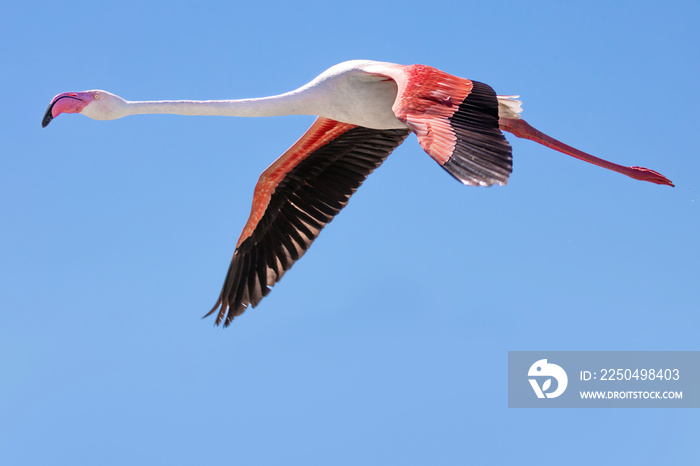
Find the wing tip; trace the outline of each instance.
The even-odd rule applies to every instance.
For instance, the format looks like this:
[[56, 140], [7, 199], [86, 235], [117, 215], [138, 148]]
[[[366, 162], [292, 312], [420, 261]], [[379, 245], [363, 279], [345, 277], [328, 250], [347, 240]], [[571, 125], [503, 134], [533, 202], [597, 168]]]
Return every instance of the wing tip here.
[[233, 311], [233, 307], [219, 299], [212, 309], [202, 317], [203, 319], [208, 317], [217, 311], [217, 316], [214, 325], [218, 327], [223, 323], [223, 328], [229, 327], [235, 318], [243, 314], [248, 309], [249, 305], [241, 303], [236, 312]]
[[224, 316], [226, 312], [227, 306], [224, 305], [221, 295], [215, 304], [210, 311], [205, 314], [202, 318], [203, 319], [208, 317], [214, 313], [218, 311], [217, 317], [215, 321], [215, 326], [219, 326], [222, 321]]

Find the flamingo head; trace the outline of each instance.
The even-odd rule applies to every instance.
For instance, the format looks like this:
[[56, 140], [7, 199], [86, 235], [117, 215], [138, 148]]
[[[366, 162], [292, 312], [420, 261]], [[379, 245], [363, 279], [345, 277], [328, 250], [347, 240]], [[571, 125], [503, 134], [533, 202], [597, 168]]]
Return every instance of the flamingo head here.
[[46, 127], [53, 119], [62, 113], [80, 113], [96, 120], [109, 120], [119, 118], [125, 116], [126, 101], [120, 97], [103, 90], [92, 90], [80, 92], [70, 92], [59, 94], [53, 98], [46, 112], [42, 121], [42, 127]]

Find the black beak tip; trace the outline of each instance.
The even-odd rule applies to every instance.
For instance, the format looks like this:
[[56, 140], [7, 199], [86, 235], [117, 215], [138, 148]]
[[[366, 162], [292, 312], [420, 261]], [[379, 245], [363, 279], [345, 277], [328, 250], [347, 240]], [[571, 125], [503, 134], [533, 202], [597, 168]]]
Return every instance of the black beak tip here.
[[42, 121], [42, 128], [45, 128], [51, 122], [53, 118], [52, 111], [53, 104], [51, 105], [50, 105], [45, 114]]

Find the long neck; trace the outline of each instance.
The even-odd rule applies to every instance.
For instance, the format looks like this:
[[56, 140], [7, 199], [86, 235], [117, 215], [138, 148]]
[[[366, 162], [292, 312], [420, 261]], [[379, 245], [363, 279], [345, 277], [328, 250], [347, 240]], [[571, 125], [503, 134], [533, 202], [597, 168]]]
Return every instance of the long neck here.
[[166, 101], [137, 101], [131, 102], [127, 101], [125, 110], [127, 115], [142, 114], [166, 114], [189, 115], [197, 116], [202, 115], [233, 116], [244, 117], [315, 114], [312, 96], [307, 92], [303, 92], [301, 89], [284, 94], [275, 96], [251, 99], [194, 101], [188, 100]]

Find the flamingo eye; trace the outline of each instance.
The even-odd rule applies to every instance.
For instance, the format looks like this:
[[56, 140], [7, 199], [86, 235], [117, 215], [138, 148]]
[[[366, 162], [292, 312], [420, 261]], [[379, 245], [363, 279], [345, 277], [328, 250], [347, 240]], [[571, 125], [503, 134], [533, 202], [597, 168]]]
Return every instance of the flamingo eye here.
[[94, 94], [94, 99], [97, 100], [100, 98], [99, 94]]

